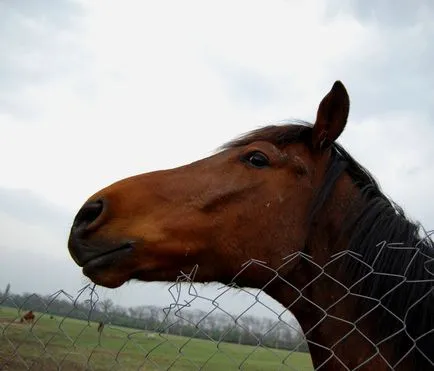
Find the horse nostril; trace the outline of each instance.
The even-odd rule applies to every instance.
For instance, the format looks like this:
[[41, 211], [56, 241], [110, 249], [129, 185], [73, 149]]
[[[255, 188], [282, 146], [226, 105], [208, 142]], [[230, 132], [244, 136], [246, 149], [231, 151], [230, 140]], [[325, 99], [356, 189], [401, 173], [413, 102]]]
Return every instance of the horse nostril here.
[[77, 214], [74, 221], [73, 226], [74, 229], [78, 229], [83, 230], [87, 229], [92, 223], [96, 221], [101, 214], [104, 208], [104, 204], [102, 200], [97, 200], [99, 201], [95, 201], [89, 202], [84, 204]]

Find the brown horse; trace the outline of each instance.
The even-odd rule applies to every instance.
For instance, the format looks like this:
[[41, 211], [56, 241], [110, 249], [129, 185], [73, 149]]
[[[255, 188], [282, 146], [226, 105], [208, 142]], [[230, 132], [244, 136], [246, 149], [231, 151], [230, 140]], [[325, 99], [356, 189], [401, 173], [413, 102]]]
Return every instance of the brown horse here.
[[100, 321], [98, 325], [97, 331], [100, 335], [103, 331], [104, 329], [104, 322]]
[[[345, 127], [349, 111], [349, 97], [343, 84], [337, 81], [319, 105], [315, 124], [296, 122], [290, 125], [270, 126], [252, 132], [224, 146], [215, 155], [179, 168], [139, 175], [118, 182], [98, 192], [85, 203], [74, 220], [69, 239], [69, 251], [84, 273], [96, 284], [114, 288], [131, 279], [147, 281], [175, 281], [180, 271], [187, 272], [198, 266], [194, 279], [201, 282], [215, 281], [262, 289], [290, 310], [299, 321], [307, 339], [314, 366], [323, 370], [428, 370], [434, 368], [434, 340], [433, 243], [419, 225], [407, 219], [402, 210], [384, 195], [371, 175], [336, 142]], [[261, 260], [267, 264], [251, 264], [239, 274], [242, 264], [251, 259]]]
[[23, 322], [32, 323], [34, 322], [35, 316], [33, 312], [34, 311], [29, 311], [21, 317], [20, 322], [23, 323]]
[[101, 345], [101, 339], [102, 333], [104, 329], [104, 322], [100, 321], [98, 325], [97, 331], [98, 333], [98, 344]]

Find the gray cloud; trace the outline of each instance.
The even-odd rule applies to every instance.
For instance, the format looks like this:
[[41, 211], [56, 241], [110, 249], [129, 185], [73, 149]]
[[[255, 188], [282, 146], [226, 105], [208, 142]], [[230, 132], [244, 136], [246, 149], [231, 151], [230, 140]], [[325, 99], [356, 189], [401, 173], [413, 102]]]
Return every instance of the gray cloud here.
[[23, 189], [12, 189], [0, 187], [0, 259], [2, 268], [0, 272], [0, 287], [10, 283], [14, 292], [34, 292], [42, 294], [51, 294], [60, 289], [73, 293], [81, 287], [85, 282], [79, 269], [68, 258], [66, 242], [68, 230], [72, 219], [73, 213], [54, 204], [29, 190]]
[[345, 2], [337, 0], [329, 0], [327, 11], [327, 15], [334, 16], [341, 11], [349, 12], [355, 16], [358, 20], [364, 23], [379, 25], [382, 28], [393, 28], [412, 27], [418, 25], [421, 19], [430, 19], [434, 13], [434, 3], [429, 0], [419, 0], [410, 2], [405, 0], [383, 0], [377, 1], [353, 0]]
[[414, 111], [425, 112], [434, 120], [434, 72], [432, 68], [432, 62], [434, 58], [434, 49], [431, 45], [434, 38], [434, 3], [429, 1], [386, 1], [370, 2], [359, 0], [344, 3], [333, 0], [328, 2], [326, 17], [327, 21], [335, 20], [341, 13], [353, 16], [364, 27], [369, 27], [374, 34], [372, 49], [368, 58], [358, 59], [356, 55], [342, 67], [342, 77], [351, 89], [351, 95], [353, 103], [353, 116], [359, 118], [380, 114], [390, 111], [410, 110]]
[[4, 246], [0, 245], [0, 257], [2, 268], [0, 271], [0, 288], [2, 291], [6, 284], [10, 283], [13, 292], [21, 293], [22, 292], [35, 293], [45, 295], [53, 294], [59, 290], [63, 290], [72, 295], [76, 295], [77, 291], [85, 285], [87, 280], [82, 275], [78, 269], [66, 259], [56, 258], [29, 250], [22, 250], [14, 246]]
[[219, 76], [225, 84], [226, 91], [228, 95], [237, 104], [245, 105], [250, 107], [254, 107], [259, 105], [264, 106], [271, 103], [275, 103], [279, 96], [279, 92], [278, 85], [269, 80], [266, 76], [262, 76], [258, 71], [249, 70], [248, 67], [241, 67], [225, 61], [220, 57], [216, 56], [206, 58], [209, 64]]
[[11, 189], [0, 187], [0, 211], [12, 218], [19, 220], [30, 225], [37, 225], [51, 230], [55, 233], [64, 236], [66, 230], [72, 222], [73, 212], [64, 209], [54, 204], [42, 197], [27, 189]]
[[27, 117], [37, 114], [38, 108], [26, 99], [23, 89], [30, 85], [37, 85], [51, 81], [57, 77], [63, 77], [71, 75], [85, 64], [87, 59], [84, 50], [77, 47], [72, 32], [78, 30], [79, 26], [78, 18], [82, 14], [80, 5], [72, 0], [45, 0], [37, 2], [25, 1], [9, 1], [0, 3], [0, 62], [0, 79], [2, 86], [0, 93], [0, 109], [15, 115]]
[[[411, 2], [403, 0], [388, 0], [373, 2], [358, 0], [347, 2], [328, 0], [323, 20], [326, 25], [339, 20], [342, 16], [351, 17], [365, 29], [371, 43], [364, 45], [365, 49], [331, 65], [325, 69], [323, 78], [331, 83], [336, 79], [342, 80], [349, 90], [352, 103], [351, 119], [360, 120], [394, 111], [410, 111], [424, 113], [434, 121], [434, 71], [431, 65], [434, 58], [434, 49], [431, 44], [434, 39], [434, 2], [427, 0]], [[277, 103], [279, 99], [296, 99], [299, 87], [294, 87], [292, 81], [297, 78], [296, 71], [288, 70], [286, 75], [273, 80], [257, 71], [225, 62], [220, 58], [213, 56], [208, 61], [225, 83], [227, 94], [232, 96], [239, 104], [246, 104], [252, 107], [264, 107], [271, 103]], [[301, 59], [306, 57], [294, 50], [294, 58]], [[294, 47], [289, 44], [284, 46], [290, 50]], [[306, 30], [299, 32], [310, 32]]]

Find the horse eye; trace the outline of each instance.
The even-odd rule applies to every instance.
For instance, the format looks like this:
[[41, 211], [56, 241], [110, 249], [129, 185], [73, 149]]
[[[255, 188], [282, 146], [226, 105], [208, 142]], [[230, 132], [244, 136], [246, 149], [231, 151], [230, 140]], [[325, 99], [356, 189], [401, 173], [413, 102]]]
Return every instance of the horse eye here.
[[268, 167], [270, 164], [269, 160], [267, 156], [261, 152], [257, 151], [250, 153], [246, 156], [245, 157], [245, 161], [255, 168], [261, 168]]

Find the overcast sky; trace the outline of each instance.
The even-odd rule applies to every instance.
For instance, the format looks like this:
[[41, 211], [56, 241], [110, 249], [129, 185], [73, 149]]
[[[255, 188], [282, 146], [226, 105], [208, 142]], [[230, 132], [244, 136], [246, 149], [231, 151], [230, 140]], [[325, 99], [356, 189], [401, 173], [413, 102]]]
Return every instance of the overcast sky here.
[[[118, 1], [18, 0], [0, 2], [0, 260], [0, 288], [11, 282], [13, 291], [34, 291], [46, 294], [63, 289], [74, 295], [87, 281], [67, 253], [66, 240], [73, 217], [85, 199], [99, 189], [124, 177], [157, 169], [173, 167], [207, 156], [221, 144], [242, 133], [273, 122], [293, 118], [313, 121], [318, 104], [336, 79], [343, 80], [351, 99], [350, 120], [340, 142], [377, 177], [385, 192], [428, 229], [434, 229], [434, 205], [431, 197], [434, 184], [434, 72], [432, 65], [434, 58], [434, 3], [430, 1], [346, 1], [286, 1], [280, 0], [210, 1]], [[171, 300], [168, 290], [152, 284], [131, 284], [113, 291], [100, 289], [102, 296], [110, 296], [123, 305], [169, 305]], [[245, 303], [236, 302], [232, 308], [241, 308]]]

